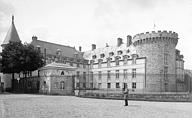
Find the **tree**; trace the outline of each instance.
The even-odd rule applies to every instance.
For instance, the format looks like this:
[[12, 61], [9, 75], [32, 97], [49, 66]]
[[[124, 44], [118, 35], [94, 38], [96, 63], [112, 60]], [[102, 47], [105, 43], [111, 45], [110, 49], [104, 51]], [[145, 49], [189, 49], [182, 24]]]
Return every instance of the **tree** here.
[[44, 64], [43, 57], [40, 53], [39, 50], [35, 49], [33, 45], [25, 43], [23, 46], [23, 51], [20, 61], [21, 59], [21, 64], [23, 68], [20, 70], [24, 73], [32, 72], [33, 71], [38, 69], [38, 68], [43, 66]]
[[43, 66], [43, 58], [38, 50], [33, 47], [33, 45], [29, 44], [24, 44], [24, 45], [20, 42], [9, 42], [4, 48], [1, 55], [2, 55], [2, 71], [3, 73], [12, 74], [12, 87], [14, 90], [14, 73], [21, 73], [21, 72], [25, 73], [33, 71], [38, 69], [38, 68]]

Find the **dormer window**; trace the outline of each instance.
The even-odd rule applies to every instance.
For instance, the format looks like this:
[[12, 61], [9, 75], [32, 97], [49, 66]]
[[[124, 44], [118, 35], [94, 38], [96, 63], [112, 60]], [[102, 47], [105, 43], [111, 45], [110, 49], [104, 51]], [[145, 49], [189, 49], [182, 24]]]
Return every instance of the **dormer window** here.
[[120, 50], [121, 51], [116, 52], [119, 54], [117, 55], [120, 55], [124, 52]]
[[96, 57], [98, 56], [94, 55], [93, 54], [92, 59], [96, 59]]
[[100, 58], [104, 58], [105, 56], [104, 52], [103, 54], [100, 54]]
[[59, 55], [61, 55], [61, 50], [59, 49], [58, 48], [56, 54]]
[[38, 44], [36, 47], [39, 52], [40, 52], [40, 46]]
[[109, 56], [113, 56], [114, 54], [114, 52], [110, 52], [109, 55]]

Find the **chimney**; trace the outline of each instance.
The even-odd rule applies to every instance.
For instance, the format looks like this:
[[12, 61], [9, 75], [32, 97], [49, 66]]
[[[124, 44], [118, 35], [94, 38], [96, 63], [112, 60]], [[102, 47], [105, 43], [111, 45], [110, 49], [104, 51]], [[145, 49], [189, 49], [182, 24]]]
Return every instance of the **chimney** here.
[[117, 46], [119, 47], [123, 42], [122, 43], [122, 38], [118, 38], [117, 41]]
[[37, 36], [33, 36], [32, 39], [33, 40], [37, 40]]
[[128, 35], [127, 38], [127, 47], [129, 47], [132, 43], [132, 36]]
[[79, 48], [80, 53], [82, 48], [80, 45]]
[[94, 44], [92, 44], [92, 50], [96, 49], [96, 45]]

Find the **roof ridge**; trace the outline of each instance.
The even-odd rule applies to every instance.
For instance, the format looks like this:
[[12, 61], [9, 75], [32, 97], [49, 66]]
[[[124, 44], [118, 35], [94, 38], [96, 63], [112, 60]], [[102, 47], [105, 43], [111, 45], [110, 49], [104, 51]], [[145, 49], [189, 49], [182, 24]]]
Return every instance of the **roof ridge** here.
[[45, 41], [41, 40], [36, 39], [38, 40], [36, 41], [44, 42], [45, 43], [54, 44], [55, 45], [67, 47], [75, 49], [74, 47], [63, 45], [55, 43]]

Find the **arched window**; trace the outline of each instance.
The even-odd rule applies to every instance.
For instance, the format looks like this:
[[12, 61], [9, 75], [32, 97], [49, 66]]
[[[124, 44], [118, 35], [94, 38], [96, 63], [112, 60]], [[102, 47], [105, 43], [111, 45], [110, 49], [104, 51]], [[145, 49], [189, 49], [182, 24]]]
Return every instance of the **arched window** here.
[[101, 55], [100, 53], [100, 58], [104, 58], [105, 56], [105, 54], [103, 52]]
[[64, 81], [61, 81], [60, 84], [60, 89], [65, 89], [65, 86], [64, 83], [65, 85]]

